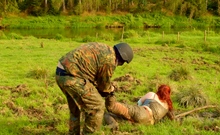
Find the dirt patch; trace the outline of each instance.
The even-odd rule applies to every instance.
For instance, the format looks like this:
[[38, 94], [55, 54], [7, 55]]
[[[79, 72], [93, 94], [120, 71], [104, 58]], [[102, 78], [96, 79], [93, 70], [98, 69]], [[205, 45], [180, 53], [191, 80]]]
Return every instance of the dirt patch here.
[[[15, 116], [20, 116], [24, 115], [28, 117], [30, 121], [38, 119], [37, 123], [33, 122], [38, 126], [34, 130], [33, 128], [25, 127], [20, 130], [24, 133], [29, 134], [34, 133], [38, 134], [45, 133], [50, 133], [52, 132], [57, 133], [56, 124], [59, 124], [60, 119], [57, 119], [51, 120], [49, 116], [47, 116], [46, 112], [39, 107], [40, 108], [37, 108], [33, 106], [31, 106], [25, 109], [23, 107], [19, 107], [13, 100], [19, 96], [25, 97], [25, 98], [30, 96], [31, 92], [28, 87], [24, 84], [20, 84], [15, 87], [7, 86], [0, 86], [0, 89], [5, 90], [9, 90], [11, 91], [11, 95], [10, 99], [9, 99], [3, 103], [6, 107], [7, 108], [11, 110]], [[126, 75], [115, 78], [112, 82], [112, 84], [115, 88], [115, 92], [123, 92], [129, 94], [133, 93], [131, 91], [135, 89], [136, 86], [141, 85], [142, 85], [142, 81], [138, 79], [137, 79], [130, 74], [126, 74]], [[214, 112], [213, 111], [208, 113], [207, 112], [195, 113], [189, 116], [200, 119], [206, 119], [204, 118], [213, 119], [218, 119], [220, 118], [219, 113], [220, 115], [220, 111]], [[68, 110], [68, 105], [64, 102], [62, 97], [58, 97], [59, 102], [55, 104], [53, 104], [55, 114], [60, 112], [62, 110]], [[216, 132], [220, 132], [220, 129], [219, 125], [211, 124], [209, 125], [198, 127], [202, 130], [204, 130]], [[129, 132], [115, 131], [111, 134], [123, 135], [144, 134], [143, 132], [133, 129], [135, 130], [133, 130]], [[140, 97], [133, 97], [130, 102], [137, 102]], [[6, 112], [4, 106], [3, 108], [0, 112], [0, 114], [4, 114]], [[177, 109], [175, 113], [180, 113]], [[127, 102], [125, 101], [120, 101], [125, 103]], [[179, 62], [183, 62], [180, 59]]]
[[130, 74], [126, 74], [126, 75], [116, 78], [112, 81], [112, 84], [115, 88], [115, 92], [120, 92], [131, 93], [132, 88], [136, 86], [136, 85], [140, 85], [142, 84], [141, 80], [139, 80], [135, 78], [131, 75]]
[[20, 96], [29, 97], [30, 93], [30, 91], [28, 87], [26, 86], [28, 85], [22, 84], [18, 85], [16, 87], [8, 86], [0, 86], [0, 89], [5, 90], [10, 90], [12, 94], [12, 95], [16, 93]]
[[[20, 84], [15, 87], [7, 86], [0, 86], [0, 89], [5, 90], [9, 90], [11, 91], [11, 95], [10, 99], [9, 99], [3, 103], [9, 109], [10, 109], [15, 116], [20, 116], [25, 115], [29, 117], [30, 118], [35, 118], [39, 119], [39, 120], [44, 118], [45, 117], [44, 112], [39, 109], [38, 109], [34, 107], [29, 107], [28, 109], [24, 109], [24, 108], [17, 105], [16, 104], [14, 101], [15, 99], [19, 97], [23, 97], [25, 98], [30, 96], [31, 92], [27, 86], [28, 85], [22, 84]], [[2, 111], [0, 113], [4, 115], [4, 113], [6, 112]]]

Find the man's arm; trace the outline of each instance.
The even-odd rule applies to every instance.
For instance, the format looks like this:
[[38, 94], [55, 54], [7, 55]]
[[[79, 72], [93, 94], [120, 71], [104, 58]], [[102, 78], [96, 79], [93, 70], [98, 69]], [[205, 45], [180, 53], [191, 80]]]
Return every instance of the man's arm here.
[[106, 93], [107, 95], [114, 91], [114, 87], [111, 84], [111, 78], [113, 74], [114, 67], [107, 64], [104, 65], [104, 66], [100, 68], [98, 73], [97, 76], [97, 88], [100, 93], [101, 94], [105, 95]]

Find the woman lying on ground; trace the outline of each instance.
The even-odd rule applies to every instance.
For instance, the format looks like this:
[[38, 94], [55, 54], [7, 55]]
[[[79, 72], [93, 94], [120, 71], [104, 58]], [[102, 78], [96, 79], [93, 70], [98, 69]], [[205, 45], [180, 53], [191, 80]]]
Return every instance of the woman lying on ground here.
[[174, 114], [172, 113], [173, 109], [172, 102], [170, 97], [171, 93], [171, 90], [169, 86], [165, 85], [161, 85], [156, 93], [152, 92], [148, 92], [147, 94], [140, 98], [136, 105], [129, 105], [121, 103], [116, 101], [116, 99], [114, 95], [110, 95], [106, 97], [106, 107], [109, 113], [105, 113], [104, 120], [105, 118], [106, 124], [113, 126], [112, 128], [117, 128], [118, 124], [116, 121], [121, 117], [132, 122], [145, 124], [146, 125], [152, 125], [156, 123], [166, 116], [168, 116], [169, 119], [173, 120], [174, 118]]

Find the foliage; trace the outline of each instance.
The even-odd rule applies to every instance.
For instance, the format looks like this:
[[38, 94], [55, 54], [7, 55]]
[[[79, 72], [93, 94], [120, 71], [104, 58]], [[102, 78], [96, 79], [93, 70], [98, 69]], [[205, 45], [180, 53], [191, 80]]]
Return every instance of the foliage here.
[[9, 39], [22, 39], [24, 37], [20, 35], [15, 33], [11, 33], [6, 37]]
[[[0, 113], [0, 125], [2, 128], [1, 132], [4, 134], [46, 134], [50, 135], [59, 134], [67, 134], [68, 128], [69, 111], [65, 96], [57, 85], [54, 79], [57, 60], [69, 51], [75, 48], [84, 42], [97, 41], [101, 41], [107, 44], [112, 45], [120, 41], [119, 40], [107, 41], [112, 39], [113, 35], [107, 35], [103, 31], [103, 35], [95, 35], [90, 37], [82, 36], [68, 40], [56, 40], [56, 36], [51, 39], [35, 38], [26, 36], [16, 40], [7, 38], [0, 40], [1, 59], [0, 74], [1, 79], [0, 86], [0, 104], [1, 108]], [[127, 86], [131, 85], [130, 91], [124, 91], [116, 93], [117, 98], [121, 101], [126, 101], [130, 104], [135, 104], [138, 98], [149, 91], [155, 91], [159, 84], [170, 84], [172, 91], [172, 96], [175, 114], [185, 111], [192, 106], [200, 106], [206, 104], [214, 104], [219, 105], [220, 91], [219, 83], [220, 77], [219, 75], [220, 67], [219, 53], [212, 52], [209, 50], [204, 51], [200, 48], [214, 48], [218, 49], [219, 43], [219, 35], [211, 31], [207, 38], [206, 45], [203, 39], [203, 31], [191, 30], [193, 31], [180, 34], [180, 41], [176, 41], [173, 34], [166, 34], [163, 38], [163, 42], [159, 42], [162, 38], [162, 33], [156, 33], [151, 31], [143, 32], [136, 31], [131, 32], [131, 38], [127, 37], [124, 41], [130, 44], [134, 52], [134, 58], [131, 63], [116, 68], [112, 79], [128, 74], [134, 78], [134, 82], [123, 82], [119, 86]], [[113, 133], [104, 125], [102, 125], [102, 131], [106, 134], [144, 134], [161, 135], [173, 133], [173, 135], [198, 134], [218, 134], [219, 117], [213, 118], [207, 117], [201, 117], [202, 113], [198, 111], [196, 117], [192, 115], [185, 117], [179, 121], [170, 121], [166, 118], [154, 125], [150, 126], [146, 126], [138, 124], [132, 124], [126, 121], [120, 123], [119, 131]], [[203, 112], [219, 115], [219, 111], [206, 110]], [[173, 40], [172, 44], [165, 46], [161, 44], [171, 40]], [[171, 73], [175, 74], [176, 81], [169, 77]], [[133, 32], [139, 37], [132, 37]], [[181, 49], [179, 45], [185, 45]], [[43, 48], [39, 45], [44, 44]], [[58, 33], [58, 37], [62, 37]]]
[[136, 15], [128, 14], [124, 16], [119, 15], [111, 16], [87, 16], [83, 17], [77, 16], [49, 16], [33, 17], [29, 16], [27, 17], [7, 17], [3, 18], [1, 22], [3, 27], [12, 28], [24, 28], [28, 29], [33, 28], [41, 29], [50, 28], [102, 28], [110, 26], [116, 27], [133, 28], [166, 28], [183, 27], [187, 28], [210, 27], [218, 27], [220, 24], [219, 18], [217, 17], [202, 17], [194, 19], [189, 19], [185, 17], [178, 16], [170, 17], [160, 13], [155, 13], [149, 14], [145, 13], [143, 14], [138, 14]]
[[39, 68], [33, 69], [33, 70], [29, 72], [27, 76], [35, 79], [43, 79], [47, 78], [49, 74], [48, 75], [48, 70], [47, 69], [43, 69], [38, 67]]
[[63, 35], [59, 34], [58, 33], [55, 37], [55, 39], [60, 40], [64, 39], [65, 37]]
[[180, 67], [180, 68], [175, 69], [171, 72], [169, 76], [172, 80], [176, 81], [180, 81], [192, 78], [190, 76], [190, 75], [189, 71], [185, 68], [184, 67]]
[[85, 13], [98, 13], [102, 12], [107, 14], [124, 12], [125, 13], [132, 13], [130, 14], [143, 13], [162, 12], [170, 15], [177, 15], [186, 16], [190, 18], [197, 18], [202, 16], [207, 13], [211, 13], [214, 15], [219, 15], [219, 0], [206, 1], [206, 2], [199, 0], [180, 0], [158, 1], [152, 0], [148, 1], [144, 0], [136, 0], [132, 1], [130, 0], [126, 1], [110, 0], [112, 1], [90, 0], [77, 1], [75, 0], [46, 0], [48, 1], [42, 0], [21, 0], [17, 1], [13, 0], [8, 0], [6, 1], [1, 1], [0, 3], [1, 9], [1, 13], [5, 14], [5, 15], [9, 14], [14, 13], [18, 14], [19, 10], [23, 13], [36, 16], [49, 15], [70, 14], [81, 15]]
[[[2, 39], [0, 48], [2, 52], [0, 59], [1, 60], [0, 73], [1, 80], [0, 85], [1, 104], [0, 117], [0, 124], [3, 128], [1, 133], [8, 134], [66, 134], [68, 131], [68, 124], [69, 112], [67, 102], [64, 95], [57, 85], [54, 79], [54, 72], [57, 65], [57, 60], [68, 51], [80, 45], [82, 41], [76, 42], [77, 38], [71, 41], [48, 39], [39, 39], [31, 37], [27, 37], [17, 40]], [[137, 99], [149, 91], [156, 91], [157, 86], [164, 83], [170, 85], [172, 89], [172, 97], [184, 97], [191, 95], [192, 98], [188, 98], [191, 102], [187, 102], [188, 108], [193, 103], [203, 103], [202, 96], [206, 97], [210, 97], [207, 103], [214, 103], [219, 104], [219, 87], [218, 83], [219, 77], [219, 54], [216, 54], [193, 50], [192, 47], [178, 48], [174, 46], [160, 46], [162, 45], [153, 43], [161, 38], [161, 34], [150, 32], [149, 35], [153, 35], [151, 44], [148, 44], [148, 38], [140, 36], [135, 42], [128, 42], [129, 38], [125, 39], [132, 47], [135, 53], [133, 61], [130, 63], [117, 68], [114, 73], [114, 79], [128, 73], [135, 79], [134, 84], [128, 82], [119, 84], [121, 86], [132, 85], [130, 91], [124, 91], [116, 93], [117, 98], [121, 101], [126, 101], [131, 104], [135, 104]], [[220, 123], [217, 119], [213, 121], [205, 121], [199, 117], [184, 117], [181, 122], [177, 121], [170, 121], [166, 119], [152, 126], [146, 126], [138, 124], [132, 124], [126, 121], [121, 121], [119, 131], [113, 133], [104, 125], [102, 125], [102, 131], [106, 134], [142, 134], [146, 133], [154, 135], [162, 135], [171, 133], [175, 135], [184, 134], [195, 134], [196, 132], [206, 134], [213, 134], [218, 132], [210, 130]], [[184, 62], [187, 63], [187, 70], [193, 78], [180, 81], [174, 81], [167, 76], [170, 72], [183, 65]], [[185, 111], [185, 107], [177, 106], [180, 100], [173, 100], [175, 108], [175, 114], [179, 111]], [[120, 41], [109, 41], [103, 40], [104, 43], [112, 45]], [[190, 38], [184, 38], [185, 45], [192, 41]], [[220, 42], [217, 40], [211, 40], [210, 45]], [[93, 37], [89, 41], [100, 41]], [[42, 48], [39, 46], [42, 42], [46, 45]], [[193, 100], [193, 97], [199, 97], [199, 100]], [[195, 37], [189, 33], [188, 37]], [[192, 42], [198, 42], [196, 38]], [[137, 35], [145, 35], [139, 33]], [[203, 92], [201, 97], [200, 92]], [[190, 86], [196, 86], [195, 88]], [[182, 102], [187, 100], [182, 100]]]
[[[3, 20], [3, 24], [10, 25], [7, 27], [11, 28], [24, 29], [31, 29], [38, 28], [36, 29], [53, 28], [63, 28], [67, 26], [68, 26], [67, 20], [61, 17], [46, 16], [44, 17], [32, 17], [22, 18], [18, 17], [6, 18]], [[9, 23], [11, 24], [8, 24]]]
[[138, 38], [139, 36], [139, 34], [134, 30], [128, 30], [130, 31], [126, 31], [124, 34], [124, 38], [126, 39], [127, 38]]
[[202, 94], [202, 89], [199, 89], [199, 87], [193, 86], [192, 86], [186, 90], [183, 90], [177, 94], [177, 100], [178, 104], [182, 107], [188, 108], [189, 107], [200, 107], [208, 104], [206, 103], [208, 102], [204, 94], [203, 92]]
[[88, 42], [97, 41], [97, 38], [89, 36], [85, 36], [82, 40], [82, 42]]
[[101, 34], [96, 36], [98, 36], [98, 39], [106, 41], [114, 41], [114, 35], [112, 34], [101, 33]]
[[7, 37], [2, 30], [1, 32], [0, 30], [0, 39], [7, 39]]

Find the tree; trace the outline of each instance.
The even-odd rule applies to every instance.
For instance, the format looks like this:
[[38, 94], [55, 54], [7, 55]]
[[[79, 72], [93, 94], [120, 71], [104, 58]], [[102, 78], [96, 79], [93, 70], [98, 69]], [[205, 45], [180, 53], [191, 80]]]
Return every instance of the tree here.
[[218, 0], [218, 6], [217, 13], [220, 17], [220, 0]]
[[5, 0], [1, 0], [0, 3], [0, 7], [3, 7], [0, 9], [2, 13], [6, 13], [6, 11], [7, 1]]

